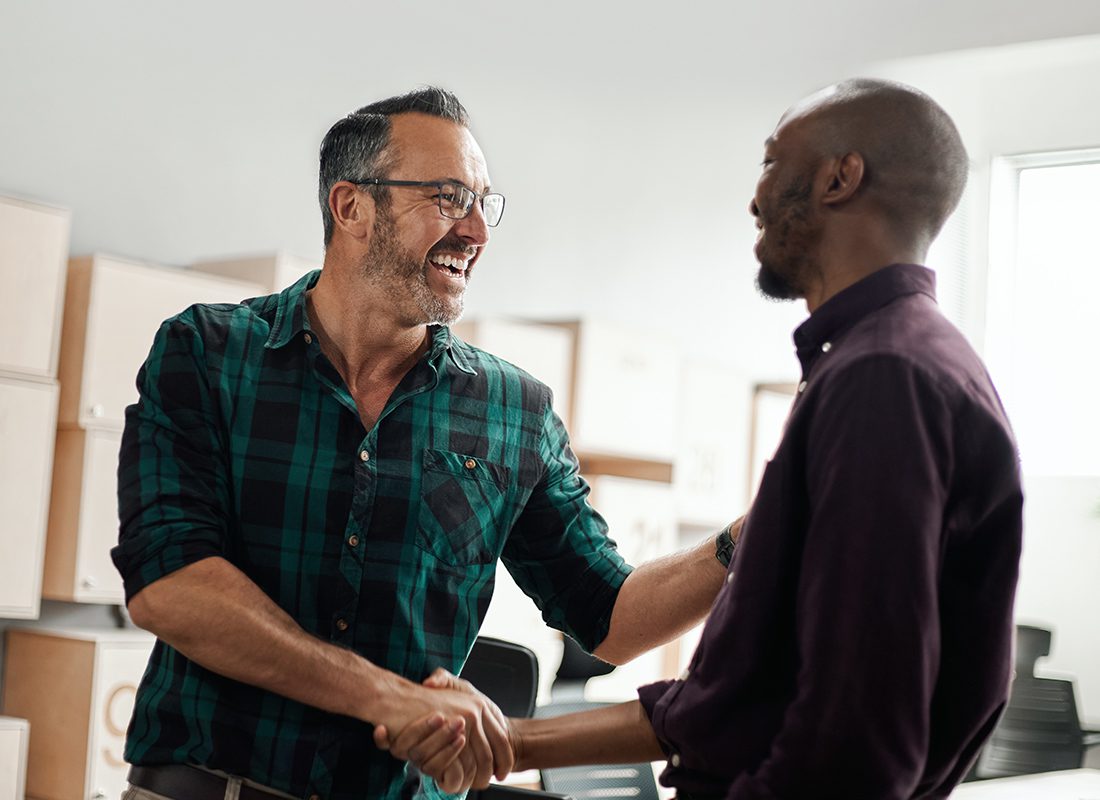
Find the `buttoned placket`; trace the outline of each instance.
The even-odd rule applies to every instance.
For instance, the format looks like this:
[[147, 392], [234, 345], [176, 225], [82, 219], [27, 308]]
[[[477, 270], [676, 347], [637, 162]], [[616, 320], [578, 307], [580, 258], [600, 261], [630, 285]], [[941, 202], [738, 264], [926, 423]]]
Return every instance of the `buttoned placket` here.
[[[354, 587], [332, 613], [330, 641], [345, 647], [354, 647], [357, 617], [364, 570], [369, 556], [367, 538], [375, 503], [379, 465], [377, 438], [383, 420], [398, 407], [416, 395], [432, 390], [439, 382], [438, 370], [432, 361], [422, 362], [413, 367], [414, 371], [429, 370], [430, 376], [412, 388], [390, 398], [374, 425], [359, 443], [353, 461], [354, 474], [352, 504], [344, 531], [338, 570], [347, 587]], [[330, 727], [323, 730], [319, 738], [310, 777], [311, 785], [323, 791], [332, 784], [328, 765], [338, 761], [341, 742], [335, 729]], [[315, 339], [307, 331], [303, 336], [313, 371], [336, 399], [358, 418], [358, 411], [350, 392], [342, 382], [336, 383], [324, 372], [335, 370], [323, 355]]]
[[831, 352], [834, 346], [831, 341], [826, 341], [811, 350], [807, 348], [808, 352], [798, 351], [799, 359], [802, 366], [802, 375], [796, 389], [795, 405], [809, 387], [809, 382], [813, 372], [823, 357]]

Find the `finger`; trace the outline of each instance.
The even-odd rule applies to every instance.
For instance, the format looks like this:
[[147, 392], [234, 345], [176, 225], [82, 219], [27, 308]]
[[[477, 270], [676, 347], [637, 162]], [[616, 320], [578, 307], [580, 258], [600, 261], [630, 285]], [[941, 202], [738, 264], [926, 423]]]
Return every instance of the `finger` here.
[[464, 791], [470, 787], [465, 781], [465, 775], [462, 768], [461, 759], [456, 759], [445, 771], [442, 780], [437, 782], [440, 788], [445, 792], [454, 794]]
[[437, 773], [433, 773], [422, 766], [434, 758], [442, 749], [449, 748], [455, 739], [464, 735], [460, 726], [444, 726], [409, 747], [407, 751], [407, 759], [418, 767], [421, 771], [433, 775], [442, 774], [443, 769], [449, 761], [442, 763]]
[[379, 725], [374, 728], [373, 737], [376, 746], [379, 749], [385, 751], [390, 749], [390, 742], [389, 733], [385, 725]]
[[442, 713], [435, 712], [407, 725], [390, 744], [390, 753], [396, 758], [406, 760], [413, 760], [409, 754], [412, 749], [429, 739], [441, 729], [446, 730], [445, 725], [446, 721]]
[[460, 733], [456, 734], [448, 729], [443, 729], [424, 743], [424, 748], [415, 748], [427, 756], [414, 761], [421, 772], [435, 778], [438, 782], [443, 780], [449, 767], [454, 763], [465, 744], [465, 736]]
[[485, 788], [488, 784], [494, 769], [494, 754], [481, 719], [481, 715], [479, 713], [474, 719], [473, 725], [468, 725], [469, 730], [467, 734], [468, 742], [467, 749], [472, 750], [476, 764], [472, 787], [480, 789]]
[[507, 728], [507, 719], [497, 704], [484, 695], [482, 695], [485, 699], [486, 705], [496, 722], [503, 728]]
[[475, 778], [476, 772], [476, 760], [470, 746], [470, 738], [467, 734], [467, 741], [466, 746], [462, 751], [456, 763], [460, 763], [463, 774], [461, 786], [461, 790], [466, 790], [470, 788]]
[[512, 748], [511, 740], [508, 734], [508, 724], [502, 713], [497, 706], [490, 701], [486, 700], [487, 705], [491, 708], [491, 713], [484, 715], [483, 720], [486, 735], [493, 759], [493, 773], [498, 780], [502, 780], [511, 772], [515, 762], [515, 755]]

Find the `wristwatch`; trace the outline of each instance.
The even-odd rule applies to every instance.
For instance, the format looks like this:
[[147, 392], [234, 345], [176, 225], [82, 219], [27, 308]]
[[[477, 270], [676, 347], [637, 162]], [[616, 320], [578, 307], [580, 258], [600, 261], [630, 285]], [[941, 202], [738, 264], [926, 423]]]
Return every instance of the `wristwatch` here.
[[737, 544], [732, 538], [730, 532], [733, 523], [729, 524], [717, 535], [715, 540], [716, 550], [715, 554], [717, 559], [724, 567], [728, 568]]

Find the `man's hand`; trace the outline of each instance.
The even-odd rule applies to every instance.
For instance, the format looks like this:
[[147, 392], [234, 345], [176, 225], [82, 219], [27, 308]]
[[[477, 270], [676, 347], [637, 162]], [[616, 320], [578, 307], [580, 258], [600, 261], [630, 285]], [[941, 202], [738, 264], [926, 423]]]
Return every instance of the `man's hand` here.
[[460, 717], [449, 720], [437, 711], [406, 726], [395, 741], [391, 742], [385, 726], [380, 725], [375, 728], [374, 741], [381, 750], [389, 750], [395, 757], [412, 762], [420, 772], [434, 778], [439, 788], [448, 793], [456, 793], [469, 789], [470, 783], [466, 781], [467, 771], [459, 757], [466, 744], [464, 720]]
[[[423, 772], [437, 780], [444, 791], [455, 792], [473, 787], [484, 788], [494, 774], [500, 780], [512, 770], [514, 756], [507, 720], [498, 707], [467, 682], [442, 669], [438, 669], [423, 682], [425, 688], [401, 700], [399, 714], [375, 727], [374, 738], [379, 749], [388, 749], [394, 757], [411, 761]], [[463, 737], [465, 746], [456, 746], [455, 735]]]

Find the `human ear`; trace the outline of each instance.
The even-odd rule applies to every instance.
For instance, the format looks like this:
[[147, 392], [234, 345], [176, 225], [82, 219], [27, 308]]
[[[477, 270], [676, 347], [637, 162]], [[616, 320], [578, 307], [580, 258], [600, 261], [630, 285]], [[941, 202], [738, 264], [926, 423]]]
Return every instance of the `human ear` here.
[[851, 152], [840, 157], [828, 160], [823, 167], [823, 181], [824, 187], [821, 200], [823, 204], [834, 205], [845, 202], [851, 199], [862, 185], [865, 173], [865, 163], [862, 155], [857, 152]]
[[375, 204], [373, 198], [354, 184], [346, 181], [338, 181], [330, 190], [328, 201], [335, 228], [356, 239], [367, 239], [373, 226], [375, 212]]

